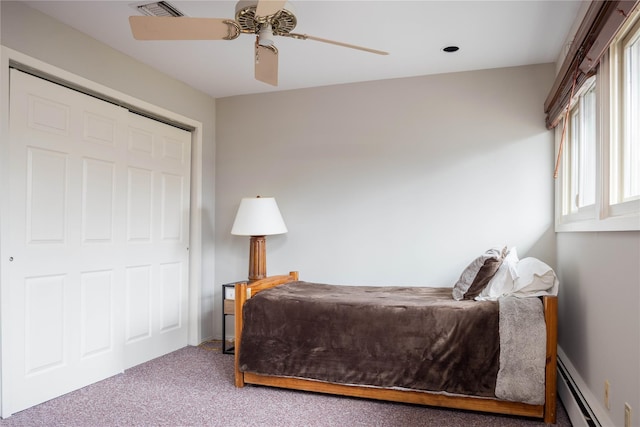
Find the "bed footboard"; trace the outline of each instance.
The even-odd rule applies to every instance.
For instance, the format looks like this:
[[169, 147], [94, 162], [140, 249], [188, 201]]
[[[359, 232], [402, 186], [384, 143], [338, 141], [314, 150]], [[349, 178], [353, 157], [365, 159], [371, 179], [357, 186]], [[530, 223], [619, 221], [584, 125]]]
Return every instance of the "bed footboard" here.
[[236, 283], [235, 288], [235, 345], [235, 349], [234, 353], [235, 361], [234, 365], [235, 375], [235, 383], [236, 387], [243, 387], [245, 383], [243, 374], [239, 369], [239, 358], [243, 325], [243, 318], [242, 314], [245, 301], [250, 298], [258, 292], [286, 283], [297, 281], [299, 276], [297, 272], [293, 271], [287, 275], [271, 276], [261, 280], [250, 283]]
[[558, 298], [555, 296], [542, 296], [546, 326], [546, 357], [545, 380], [544, 422], [550, 424], [556, 424], [557, 380], [557, 326], [558, 316], [557, 312], [558, 306]]

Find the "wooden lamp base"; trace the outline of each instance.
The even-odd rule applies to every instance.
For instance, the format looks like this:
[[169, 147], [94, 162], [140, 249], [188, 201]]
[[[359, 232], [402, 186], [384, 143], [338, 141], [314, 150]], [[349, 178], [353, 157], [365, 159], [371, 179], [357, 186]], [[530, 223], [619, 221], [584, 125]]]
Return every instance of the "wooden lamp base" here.
[[266, 277], [266, 240], [265, 236], [251, 236], [250, 241], [249, 270], [249, 274], [248, 278], [250, 283], [251, 282], [262, 279]]

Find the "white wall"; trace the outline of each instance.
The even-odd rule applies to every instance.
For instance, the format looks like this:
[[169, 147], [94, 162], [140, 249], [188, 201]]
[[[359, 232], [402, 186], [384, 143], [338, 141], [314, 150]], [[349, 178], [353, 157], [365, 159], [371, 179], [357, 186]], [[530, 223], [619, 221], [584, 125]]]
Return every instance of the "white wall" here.
[[1, 34], [2, 45], [110, 88], [197, 121], [203, 124], [203, 139], [202, 156], [204, 167], [202, 174], [202, 249], [203, 259], [201, 276], [202, 286], [200, 337], [205, 338], [210, 337], [216, 333], [213, 329], [213, 294], [215, 282], [213, 264], [214, 247], [213, 232], [214, 204], [214, 175], [212, 166], [215, 161], [215, 99], [210, 97], [139, 62], [19, 2], [1, 1], [0, 6], [2, 11]]
[[553, 138], [545, 128], [542, 105], [555, 71], [551, 64], [381, 81], [220, 99], [217, 103], [216, 210], [216, 275], [218, 284], [247, 277], [249, 238], [229, 235], [240, 198], [255, 195], [275, 196], [289, 230], [288, 234], [267, 237], [268, 274], [299, 270], [303, 280], [349, 284], [391, 284], [452, 286], [462, 270], [472, 259], [493, 245], [517, 246], [521, 255], [536, 256], [555, 266], [555, 235], [553, 231]]
[[[582, 392], [593, 398], [588, 402], [598, 414], [604, 414], [604, 425], [624, 426], [624, 403], [628, 402], [633, 408], [633, 426], [640, 426], [640, 232], [605, 232], [599, 233], [575, 232], [571, 233], [558, 233], [558, 266], [557, 271], [561, 285], [559, 295], [559, 344], [587, 388]], [[611, 410], [604, 409], [604, 384], [607, 379], [610, 384]]]

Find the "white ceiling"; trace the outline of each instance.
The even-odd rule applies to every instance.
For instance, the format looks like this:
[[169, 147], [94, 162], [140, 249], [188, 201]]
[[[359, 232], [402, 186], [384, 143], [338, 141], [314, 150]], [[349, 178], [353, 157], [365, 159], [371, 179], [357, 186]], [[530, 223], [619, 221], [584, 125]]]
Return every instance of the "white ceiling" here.
[[[22, 0], [27, 4], [102, 42], [216, 98], [238, 95], [374, 80], [552, 62], [556, 61], [581, 6], [581, 0], [425, 1], [374, 1], [366, 0], [346, 1], [290, 0], [299, 25], [292, 31], [387, 51], [389, 55], [383, 56], [314, 41], [277, 37], [276, 42], [279, 52], [279, 84], [277, 88], [254, 80], [253, 47], [255, 36], [244, 34], [232, 41], [135, 41], [129, 29], [128, 16], [138, 14], [134, 6], [145, 1], [38, 1]], [[188, 16], [198, 17], [235, 18], [235, 2], [225, 0], [209, 1], [193, 1], [171, 0], [171, 4]], [[444, 53], [441, 48], [455, 44], [461, 48], [457, 53]]]

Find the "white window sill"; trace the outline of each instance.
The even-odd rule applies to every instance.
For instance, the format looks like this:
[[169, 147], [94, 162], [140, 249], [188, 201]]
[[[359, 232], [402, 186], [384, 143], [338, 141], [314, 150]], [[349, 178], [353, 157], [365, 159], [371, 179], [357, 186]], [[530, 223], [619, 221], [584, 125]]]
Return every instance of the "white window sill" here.
[[586, 232], [609, 231], [640, 231], [640, 209], [639, 211], [618, 215], [605, 217], [598, 219], [594, 218], [582, 219], [569, 219], [566, 217], [556, 218], [555, 232]]

